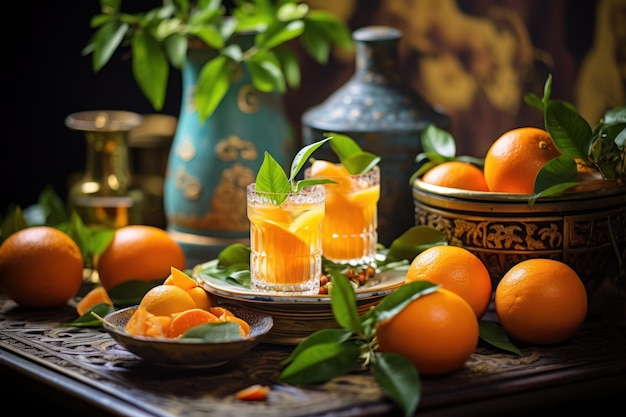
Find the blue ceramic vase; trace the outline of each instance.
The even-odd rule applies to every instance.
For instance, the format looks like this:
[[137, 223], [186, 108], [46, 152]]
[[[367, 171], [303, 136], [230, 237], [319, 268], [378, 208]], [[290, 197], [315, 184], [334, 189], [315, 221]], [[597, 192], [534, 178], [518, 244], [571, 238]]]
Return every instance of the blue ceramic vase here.
[[[330, 95], [324, 102], [307, 110], [302, 117], [302, 137], [305, 144], [319, 140], [327, 132], [341, 133], [352, 137], [365, 150], [381, 156], [381, 195], [378, 208], [379, 215], [378, 228], [379, 241], [386, 246], [416, 223], [410, 178], [417, 168], [415, 158], [421, 150], [421, 132], [431, 123], [449, 130], [450, 122], [448, 116], [432, 107], [405, 82], [399, 71], [398, 44], [402, 33], [394, 28], [383, 26], [371, 26], [358, 29], [353, 33], [356, 49], [355, 73], [349, 80]], [[319, 150], [318, 157], [336, 160], [335, 156], [327, 148]]]
[[246, 186], [253, 182], [264, 157], [264, 151], [268, 151], [282, 166], [288, 166], [294, 153], [295, 143], [293, 132], [285, 112], [281, 94], [260, 93], [251, 83], [251, 78], [245, 69], [241, 72], [239, 80], [232, 86], [213, 114], [205, 121], [201, 121], [194, 104], [194, 93], [201, 68], [214, 54], [210, 49], [190, 48], [182, 74], [182, 102], [177, 127], [169, 154], [164, 183], [164, 208], [167, 224], [166, 229], [181, 246], [185, 254], [188, 268], [215, 258], [223, 248], [233, 243], [249, 244], [250, 225], [246, 213]]

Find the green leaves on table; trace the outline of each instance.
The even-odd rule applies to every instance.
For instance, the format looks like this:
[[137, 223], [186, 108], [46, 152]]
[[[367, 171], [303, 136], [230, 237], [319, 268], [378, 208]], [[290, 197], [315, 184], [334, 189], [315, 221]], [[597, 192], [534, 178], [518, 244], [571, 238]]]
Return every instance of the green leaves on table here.
[[340, 329], [325, 329], [315, 332], [297, 346], [288, 358], [282, 362], [283, 369], [279, 377], [282, 382], [295, 385], [322, 383], [357, 368], [369, 370], [382, 390], [403, 410], [405, 416], [413, 416], [421, 398], [421, 383], [418, 370], [405, 357], [392, 353], [382, 353], [377, 351], [376, 334], [376, 322], [390, 318], [412, 301], [439, 288], [436, 284], [422, 281], [405, 284], [382, 299], [379, 304], [359, 317], [354, 289], [345, 276], [335, 271], [331, 271], [333, 286], [331, 297], [332, 310]]

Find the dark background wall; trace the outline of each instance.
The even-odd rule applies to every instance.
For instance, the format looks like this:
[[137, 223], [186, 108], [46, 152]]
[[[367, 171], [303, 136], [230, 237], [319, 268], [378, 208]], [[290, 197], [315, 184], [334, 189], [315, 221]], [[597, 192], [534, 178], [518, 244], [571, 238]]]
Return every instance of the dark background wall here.
[[[99, 3], [95, 0], [71, 0], [63, 2], [32, 2], [18, 10], [4, 10], [3, 17], [14, 24], [3, 26], [4, 63], [2, 67], [3, 135], [0, 151], [0, 214], [11, 202], [24, 206], [34, 203], [41, 190], [50, 183], [63, 198], [67, 190], [67, 179], [85, 166], [85, 144], [82, 134], [69, 130], [63, 123], [69, 113], [93, 109], [112, 109], [129, 110], [144, 114], [154, 112], [131, 78], [129, 56], [119, 55], [97, 75], [92, 72], [90, 57], [81, 56], [81, 51], [92, 32], [89, 26], [89, 18], [99, 11]], [[463, 15], [468, 18], [491, 16], [495, 7], [508, 9], [515, 12], [526, 29], [532, 49], [531, 76], [525, 77], [523, 87], [538, 93], [548, 71], [556, 73], [553, 96], [569, 100], [575, 99], [573, 87], [581, 61], [590, 47], [593, 34], [595, 1], [578, 0], [520, 1], [458, 0], [456, 4]], [[402, 49], [403, 71], [413, 88], [419, 91], [424, 87], [418, 64], [420, 53], [412, 33], [416, 24], [410, 15], [404, 19], [402, 7], [411, 7], [412, 2], [405, 0], [371, 0], [336, 2], [321, 0], [310, 2], [321, 7], [340, 8], [352, 29], [375, 23], [392, 24], [411, 34]], [[455, 133], [462, 142], [463, 151], [480, 155], [499, 132], [525, 124], [538, 124], [538, 119], [527, 108], [503, 115], [478, 93], [470, 110], [452, 112]], [[300, 128], [300, 116], [307, 108], [320, 102], [349, 78], [354, 69], [352, 55], [335, 54], [327, 66], [321, 67], [306, 57], [302, 59], [303, 85], [299, 90], [290, 92], [285, 96], [288, 112], [297, 133]], [[180, 95], [180, 81], [177, 73], [172, 73], [169, 93], [163, 114], [178, 115]]]

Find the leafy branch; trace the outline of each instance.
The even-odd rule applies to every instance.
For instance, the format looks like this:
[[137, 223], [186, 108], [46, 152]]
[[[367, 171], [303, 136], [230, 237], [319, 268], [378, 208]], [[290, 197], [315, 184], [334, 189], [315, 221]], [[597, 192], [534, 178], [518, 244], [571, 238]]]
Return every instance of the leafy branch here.
[[587, 183], [578, 175], [582, 170], [587, 169], [598, 172], [604, 180], [610, 181], [623, 182], [626, 176], [626, 106], [610, 109], [593, 129], [577, 111], [572, 104], [562, 100], [555, 100], [550, 98], [552, 86], [552, 78], [550, 74], [545, 83], [542, 99], [531, 93], [524, 97], [525, 102], [543, 112], [545, 129], [549, 133], [562, 155], [547, 162], [540, 170], [535, 180], [534, 193], [529, 202], [533, 204], [537, 198], [558, 194], [572, 187]]
[[[333, 44], [351, 51], [353, 44], [348, 25], [332, 14], [322, 10], [310, 10], [308, 5], [298, 0], [236, 0], [230, 12], [219, 0], [163, 0], [162, 6], [138, 13], [122, 12], [122, 0], [100, 0], [101, 12], [92, 17], [90, 25], [95, 31], [82, 51], [83, 55], [92, 55], [93, 70], [97, 73], [109, 62], [116, 51], [130, 48], [133, 75], [138, 85], [155, 110], [161, 110], [164, 104], [170, 68], [181, 70], [189, 48], [197, 44], [214, 51], [214, 57], [201, 68], [195, 99], [200, 119], [204, 120], [212, 114], [237, 78], [238, 70], [246, 66], [250, 73], [254, 86], [261, 92], [285, 92], [288, 87], [297, 88], [300, 83], [300, 68], [297, 54], [287, 46], [291, 42], [299, 38], [305, 51], [320, 64], [327, 63]], [[234, 41], [239, 35], [254, 33], [252, 45], [245, 47]]]

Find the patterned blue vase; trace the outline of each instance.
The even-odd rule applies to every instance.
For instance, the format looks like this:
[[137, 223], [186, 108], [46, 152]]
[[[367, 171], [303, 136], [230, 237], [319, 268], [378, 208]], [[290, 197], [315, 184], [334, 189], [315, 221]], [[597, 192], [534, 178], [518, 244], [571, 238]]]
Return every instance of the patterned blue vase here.
[[295, 139], [284, 109], [281, 95], [262, 93], [255, 89], [248, 73], [244, 70], [239, 80], [231, 88], [214, 113], [205, 122], [201, 121], [194, 104], [194, 94], [198, 76], [203, 64], [213, 56], [209, 49], [190, 49], [182, 74], [182, 102], [177, 128], [170, 151], [164, 185], [164, 207], [167, 223], [167, 231], [183, 248], [188, 268], [215, 258], [223, 248], [233, 243], [249, 244], [250, 225], [246, 215], [246, 186], [253, 182], [263, 159], [264, 151], [268, 151], [283, 167], [289, 165], [295, 151]]
[[[327, 132], [336, 132], [351, 136], [365, 150], [381, 156], [381, 196], [378, 207], [379, 217], [378, 227], [379, 241], [386, 246], [416, 223], [410, 178], [417, 168], [415, 158], [421, 150], [421, 132], [431, 123], [448, 130], [451, 122], [448, 116], [432, 107], [405, 82], [399, 71], [398, 46], [402, 34], [397, 29], [383, 26], [371, 26], [358, 29], [353, 33], [356, 49], [355, 74], [343, 85], [336, 90], [322, 103], [307, 110], [302, 117], [302, 136], [305, 144], [319, 140]], [[327, 148], [318, 150], [318, 157], [336, 160], [333, 154]]]

